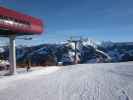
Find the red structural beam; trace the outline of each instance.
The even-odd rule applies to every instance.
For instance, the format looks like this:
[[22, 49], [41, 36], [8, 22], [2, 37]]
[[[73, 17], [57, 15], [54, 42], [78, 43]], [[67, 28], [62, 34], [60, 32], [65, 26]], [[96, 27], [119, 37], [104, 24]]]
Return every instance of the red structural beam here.
[[37, 34], [41, 34], [43, 31], [43, 22], [39, 19], [35, 18], [31, 16], [26, 15], [16, 11], [3, 7], [0, 7], [0, 35], [4, 35], [7, 36], [12, 34], [19, 35], [26, 35]]

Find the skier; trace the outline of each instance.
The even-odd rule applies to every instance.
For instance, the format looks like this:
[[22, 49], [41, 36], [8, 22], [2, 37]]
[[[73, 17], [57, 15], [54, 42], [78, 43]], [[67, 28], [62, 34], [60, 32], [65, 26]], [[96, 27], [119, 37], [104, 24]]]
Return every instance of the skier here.
[[31, 68], [31, 60], [29, 58], [27, 62], [28, 62], [28, 64], [27, 69], [26, 67], [27, 73]]

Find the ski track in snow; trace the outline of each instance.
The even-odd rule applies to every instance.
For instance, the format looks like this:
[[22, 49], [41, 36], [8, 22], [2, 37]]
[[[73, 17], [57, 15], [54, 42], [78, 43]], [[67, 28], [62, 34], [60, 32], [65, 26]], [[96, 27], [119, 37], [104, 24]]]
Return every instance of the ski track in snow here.
[[[31, 79], [29, 78], [21, 78], [11, 81], [5, 81], [5, 87], [4, 89], [0, 89], [0, 100], [133, 100], [133, 62], [128, 62], [126, 63], [103, 64], [88, 64], [78, 65], [66, 66], [52, 73], [47, 74], [31, 75]], [[1, 81], [3, 79], [0, 79], [0, 83]]]

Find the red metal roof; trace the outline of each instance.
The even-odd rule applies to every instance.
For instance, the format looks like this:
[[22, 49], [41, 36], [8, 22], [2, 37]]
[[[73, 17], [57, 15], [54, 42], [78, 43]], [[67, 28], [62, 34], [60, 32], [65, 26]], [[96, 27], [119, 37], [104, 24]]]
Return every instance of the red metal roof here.
[[43, 31], [43, 22], [41, 20], [31, 16], [26, 15], [10, 9], [4, 7], [0, 7], [0, 35], [9, 35], [13, 34], [20, 35], [38, 34], [42, 33]]

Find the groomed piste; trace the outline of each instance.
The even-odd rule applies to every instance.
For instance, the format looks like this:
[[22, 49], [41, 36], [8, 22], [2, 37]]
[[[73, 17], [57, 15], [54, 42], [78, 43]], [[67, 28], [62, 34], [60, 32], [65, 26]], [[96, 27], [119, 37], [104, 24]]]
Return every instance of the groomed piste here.
[[0, 100], [132, 100], [133, 98], [133, 66], [133, 62], [128, 62], [126, 63], [122, 63], [92, 64], [75, 65], [62, 67], [54, 67], [42, 68], [35, 70], [32, 71], [28, 73], [23, 73], [16, 75], [8, 77], [2, 78], [0, 78], [0, 85], [1, 83], [0, 92]]

